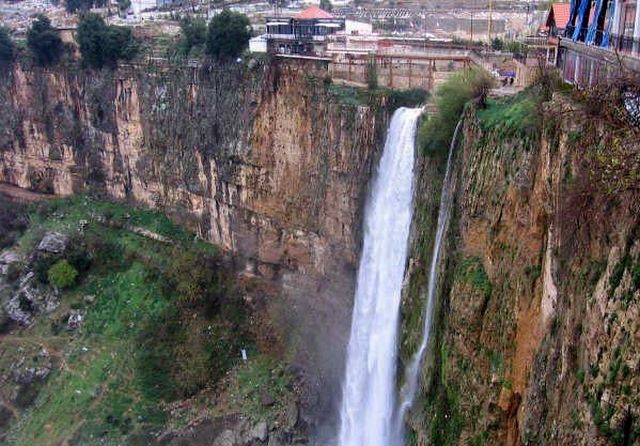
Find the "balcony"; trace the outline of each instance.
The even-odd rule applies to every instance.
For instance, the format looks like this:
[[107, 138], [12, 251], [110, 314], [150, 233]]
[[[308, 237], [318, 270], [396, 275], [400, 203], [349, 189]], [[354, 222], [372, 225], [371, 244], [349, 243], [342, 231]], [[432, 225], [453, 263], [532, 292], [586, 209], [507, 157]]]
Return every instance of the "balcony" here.
[[[579, 35], [579, 40], [574, 43], [582, 44], [607, 50], [636, 58], [640, 58], [640, 39], [634, 39], [632, 36], [607, 34], [605, 31], [600, 30], [590, 33], [588, 28], [581, 28]], [[564, 40], [572, 39], [575, 30], [574, 26], [569, 25], [566, 30]]]

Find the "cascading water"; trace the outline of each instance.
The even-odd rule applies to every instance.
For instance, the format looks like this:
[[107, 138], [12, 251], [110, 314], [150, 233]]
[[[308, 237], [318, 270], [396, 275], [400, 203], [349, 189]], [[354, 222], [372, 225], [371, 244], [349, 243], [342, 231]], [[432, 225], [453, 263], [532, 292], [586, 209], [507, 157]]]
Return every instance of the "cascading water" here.
[[422, 337], [422, 341], [405, 371], [405, 382], [401, 391], [400, 402], [398, 409], [396, 432], [398, 432], [398, 438], [402, 438], [404, 423], [404, 416], [413, 404], [418, 386], [418, 381], [421, 365], [429, 343], [437, 285], [437, 275], [442, 244], [448, 223], [452, 204], [452, 192], [451, 171], [452, 157], [462, 123], [461, 119], [456, 126], [450, 146], [442, 189], [437, 225], [429, 273], [427, 297]]
[[398, 314], [408, 247], [408, 239], [412, 215], [414, 148], [417, 119], [423, 110], [401, 108], [394, 113], [372, 190], [365, 213], [365, 234], [359, 269], [348, 352], [341, 411], [341, 424], [338, 440], [340, 446], [391, 446], [394, 434], [393, 419], [395, 409]]

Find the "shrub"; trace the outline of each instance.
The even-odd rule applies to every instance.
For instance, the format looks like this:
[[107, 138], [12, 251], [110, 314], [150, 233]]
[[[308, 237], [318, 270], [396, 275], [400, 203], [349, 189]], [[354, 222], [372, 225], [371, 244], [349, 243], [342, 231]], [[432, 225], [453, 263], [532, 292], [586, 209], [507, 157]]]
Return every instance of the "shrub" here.
[[224, 11], [212, 18], [209, 24], [206, 45], [206, 52], [217, 60], [229, 60], [238, 57], [248, 45], [249, 40], [251, 36], [251, 28], [249, 20], [245, 15], [227, 10]]
[[[240, 349], [251, 344], [246, 332], [246, 308], [243, 300], [238, 295], [229, 295], [222, 299], [222, 305], [217, 305], [214, 311], [201, 311], [190, 306], [178, 305], [167, 308], [159, 317], [151, 318], [145, 322], [138, 339], [140, 349], [136, 359], [137, 375], [144, 393], [148, 397], [167, 401], [192, 396], [208, 384], [217, 382], [238, 362]], [[217, 275], [225, 274], [220, 267], [212, 267]], [[177, 292], [175, 288], [169, 292]]]
[[332, 4], [330, 0], [320, 0], [319, 7], [324, 10], [329, 12], [332, 11], [333, 7]]
[[436, 101], [437, 112], [424, 122], [419, 131], [419, 142], [425, 154], [447, 154], [452, 137], [465, 105], [470, 99], [480, 98], [480, 102], [484, 104], [484, 98], [492, 83], [491, 79], [484, 73], [478, 70], [465, 70], [454, 75], [436, 91]]
[[65, 258], [52, 265], [47, 274], [50, 285], [51, 284], [57, 288], [62, 289], [68, 288], [74, 284], [78, 275], [78, 272]]
[[27, 32], [27, 44], [37, 64], [44, 66], [54, 65], [59, 61], [63, 51], [63, 43], [56, 31], [51, 25], [50, 20], [45, 16], [40, 13]]
[[15, 45], [10, 36], [9, 31], [5, 28], [0, 26], [0, 67], [6, 67], [12, 64], [15, 51]]
[[129, 60], [133, 58], [137, 52], [138, 46], [130, 28], [115, 26], [108, 26], [99, 14], [91, 13], [86, 13], [81, 16], [77, 32], [77, 38], [83, 62], [90, 67], [99, 69], [105, 66], [115, 68], [119, 60]]
[[23, 207], [18, 204], [10, 202], [4, 199], [0, 195], [0, 250], [13, 244], [16, 240], [19, 234], [27, 228], [29, 220]]
[[400, 107], [416, 107], [420, 105], [425, 103], [429, 97], [429, 92], [423, 89], [417, 88], [416, 89], [404, 90], [391, 90], [390, 95], [391, 100], [395, 106]]
[[224, 277], [219, 271], [215, 257], [192, 251], [185, 251], [179, 248], [173, 251], [172, 261], [168, 272], [168, 276], [176, 291], [180, 302], [192, 306], [203, 306], [210, 311], [217, 306], [224, 292]]
[[473, 257], [471, 258], [466, 258], [462, 261], [461, 266], [462, 277], [465, 282], [482, 292], [483, 296], [487, 299], [492, 295], [492, 283], [487, 275], [480, 258], [478, 257]]

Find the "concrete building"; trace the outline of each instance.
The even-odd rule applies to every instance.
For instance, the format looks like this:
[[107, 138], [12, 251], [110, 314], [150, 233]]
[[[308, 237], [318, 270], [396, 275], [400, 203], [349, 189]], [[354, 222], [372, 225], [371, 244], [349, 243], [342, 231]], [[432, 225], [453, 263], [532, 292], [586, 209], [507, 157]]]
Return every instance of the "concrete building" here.
[[266, 25], [266, 35], [268, 50], [283, 54], [290, 54], [314, 56], [322, 56], [326, 49], [326, 42], [328, 36], [345, 30], [345, 19], [336, 17], [316, 6], [312, 6], [292, 17], [268, 17]]

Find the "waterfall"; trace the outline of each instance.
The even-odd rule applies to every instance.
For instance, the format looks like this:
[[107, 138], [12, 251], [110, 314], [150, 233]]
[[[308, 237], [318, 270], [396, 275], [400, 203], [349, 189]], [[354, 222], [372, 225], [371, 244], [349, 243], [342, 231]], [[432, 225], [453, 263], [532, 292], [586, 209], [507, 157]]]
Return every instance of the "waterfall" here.
[[397, 339], [399, 308], [408, 247], [408, 239], [412, 215], [414, 148], [417, 120], [423, 109], [400, 108], [393, 115], [382, 156], [365, 212], [364, 242], [358, 274], [346, 368], [340, 417], [341, 424], [338, 439], [340, 446], [391, 446], [394, 437], [393, 417], [395, 412]]
[[433, 248], [429, 272], [427, 298], [422, 337], [422, 341], [405, 371], [405, 382], [401, 390], [400, 401], [397, 418], [397, 426], [398, 438], [402, 438], [405, 414], [413, 404], [418, 385], [418, 381], [421, 365], [429, 343], [437, 285], [437, 275], [442, 244], [449, 219], [452, 203], [452, 192], [451, 171], [452, 157], [462, 123], [461, 119], [457, 124], [450, 144], [444, 180], [441, 194], [436, 233]]

